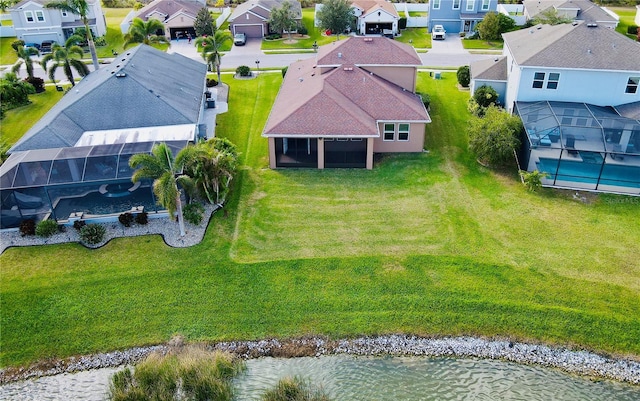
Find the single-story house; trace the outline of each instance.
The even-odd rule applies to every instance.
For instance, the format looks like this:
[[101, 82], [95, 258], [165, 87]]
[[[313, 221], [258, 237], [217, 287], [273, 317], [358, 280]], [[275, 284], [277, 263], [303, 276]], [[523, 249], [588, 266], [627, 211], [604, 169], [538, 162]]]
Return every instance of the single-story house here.
[[151, 212], [159, 212], [149, 181], [134, 185], [131, 181], [132, 170], [127, 163], [131, 155], [150, 151], [155, 143], [165, 142], [176, 152], [205, 133], [211, 116], [205, 110], [207, 100], [205, 83], [207, 70], [204, 64], [178, 54], [168, 54], [145, 45], [140, 45], [119, 56], [112, 63], [86, 76], [74, 87], [9, 150], [10, 156], [0, 168], [0, 207], [2, 228], [17, 227], [22, 220], [52, 218], [62, 222], [78, 216], [91, 219], [117, 214], [136, 208]]
[[293, 11], [296, 13], [296, 19], [299, 23], [302, 19], [302, 10], [299, 1], [295, 0], [250, 0], [238, 5], [232, 13], [228, 20], [232, 34], [243, 33], [249, 38], [262, 38], [270, 33], [269, 24], [270, 15], [272, 9], [281, 7], [283, 3], [287, 1], [291, 3]]
[[583, 21], [614, 29], [616, 28], [619, 22], [619, 17], [614, 13], [600, 7], [589, 0], [523, 0], [524, 9], [524, 13], [527, 20], [533, 19], [541, 13], [551, 10], [555, 10], [559, 16], [575, 21]]
[[422, 65], [420, 59], [412, 47], [385, 37], [352, 37], [320, 47], [316, 57], [290, 64], [262, 134], [268, 139], [270, 168], [293, 167], [327, 168], [338, 167], [373, 168], [373, 153], [408, 152], [423, 152], [426, 124], [432, 122], [419, 95], [415, 94], [418, 65]]
[[134, 18], [139, 18], [145, 21], [154, 18], [162, 22], [165, 28], [164, 31], [157, 32], [158, 35], [165, 35], [168, 40], [182, 38], [186, 38], [188, 33], [194, 38], [196, 37], [194, 25], [198, 12], [206, 6], [206, 2], [202, 0], [155, 0], [142, 8], [136, 13]]

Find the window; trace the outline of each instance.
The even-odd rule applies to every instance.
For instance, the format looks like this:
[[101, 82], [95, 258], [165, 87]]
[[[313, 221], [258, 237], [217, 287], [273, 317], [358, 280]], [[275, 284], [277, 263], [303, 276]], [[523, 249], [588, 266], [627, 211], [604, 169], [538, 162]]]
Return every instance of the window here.
[[475, 7], [475, 0], [467, 0], [466, 10], [469, 11], [473, 11]]
[[531, 87], [536, 88], [543, 88], [545, 76], [545, 73], [540, 72], [536, 72], [534, 75], [533, 86]]
[[410, 125], [406, 123], [400, 123], [398, 126], [398, 140], [401, 141], [408, 141], [409, 139], [409, 129]]
[[433, 9], [440, 9], [440, 0], [433, 0]]
[[483, 0], [481, 9], [484, 11], [485, 11], [489, 10], [490, 0]]
[[453, 7], [451, 7], [455, 10], [461, 9], [460, 8], [460, 6], [461, 0], [453, 0]]
[[36, 10], [35, 12], [36, 18], [38, 22], [44, 22], [45, 20], [45, 19], [43, 11], [39, 10]]
[[385, 123], [384, 125], [384, 129], [383, 140], [386, 141], [392, 141], [394, 140], [395, 132], [395, 125], [391, 123]]
[[560, 75], [559, 73], [549, 73], [549, 75], [547, 85], [547, 89], [557, 89]]
[[626, 88], [625, 93], [630, 94], [636, 94], [638, 91], [638, 87], [640, 83], [640, 77], [630, 77], [628, 80]]
[[34, 18], [32, 11], [26, 11], [24, 12], [25, 16], [27, 22], [33, 22], [35, 21]]

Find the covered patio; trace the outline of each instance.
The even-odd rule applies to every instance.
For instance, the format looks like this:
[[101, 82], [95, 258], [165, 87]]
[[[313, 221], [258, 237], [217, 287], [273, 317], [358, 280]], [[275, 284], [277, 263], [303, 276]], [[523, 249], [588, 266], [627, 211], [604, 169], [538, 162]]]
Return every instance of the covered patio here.
[[582, 103], [556, 102], [541, 101], [543, 102], [517, 102], [514, 112], [522, 119], [525, 131], [519, 156], [520, 167], [528, 171], [537, 170], [549, 174], [543, 181], [543, 186], [586, 190], [634, 195], [640, 195], [640, 120], [621, 116], [615, 108], [598, 106]]

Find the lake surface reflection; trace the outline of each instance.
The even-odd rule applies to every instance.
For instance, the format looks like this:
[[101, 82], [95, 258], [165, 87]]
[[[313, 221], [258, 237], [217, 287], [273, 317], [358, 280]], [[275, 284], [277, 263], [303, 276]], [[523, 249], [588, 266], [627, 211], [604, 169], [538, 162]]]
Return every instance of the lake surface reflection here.
[[[640, 387], [606, 381], [594, 381], [584, 378], [571, 376], [555, 370], [491, 360], [435, 358], [419, 357], [355, 357], [340, 355], [315, 358], [298, 358], [290, 359], [264, 358], [247, 361], [247, 370], [235, 382], [239, 400], [259, 400], [260, 393], [274, 385], [280, 378], [288, 376], [299, 376], [321, 386], [336, 401], [377, 400], [521, 400], [525, 401], [600, 400], [635, 401], [640, 400]], [[109, 378], [117, 369], [101, 369], [92, 371], [48, 377], [0, 386], [0, 400], [106, 400]]]

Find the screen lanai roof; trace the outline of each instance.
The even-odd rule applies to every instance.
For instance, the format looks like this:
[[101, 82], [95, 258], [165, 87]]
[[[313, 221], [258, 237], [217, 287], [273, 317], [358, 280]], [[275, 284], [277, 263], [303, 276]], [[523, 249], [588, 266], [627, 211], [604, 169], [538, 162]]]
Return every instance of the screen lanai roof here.
[[640, 154], [640, 149], [629, 147], [617, 149], [616, 145], [620, 143], [612, 140], [612, 135], [625, 136], [627, 141], [632, 143], [640, 137], [640, 120], [624, 117], [617, 113], [614, 108], [598, 106], [584, 103], [539, 101], [541, 102], [516, 102], [516, 111], [522, 120], [528, 136], [536, 135], [541, 138], [547, 136], [559, 136], [558, 147], [566, 148], [566, 138], [571, 135], [576, 139], [574, 146], [575, 150], [593, 151], [598, 152], [612, 151], [621, 153]]
[[85, 132], [142, 127], [151, 127], [190, 124], [196, 124], [199, 120], [205, 89], [206, 65], [178, 54], [167, 54], [146, 45], [139, 45], [116, 58], [112, 63], [90, 74], [84, 78], [70, 91], [10, 149], [10, 153], [38, 149], [70, 147], [75, 145]]

